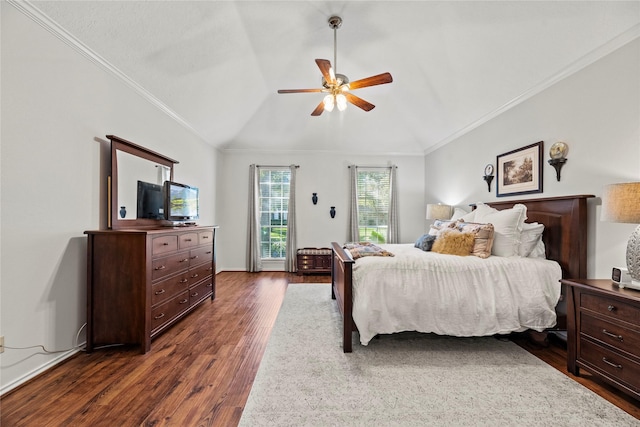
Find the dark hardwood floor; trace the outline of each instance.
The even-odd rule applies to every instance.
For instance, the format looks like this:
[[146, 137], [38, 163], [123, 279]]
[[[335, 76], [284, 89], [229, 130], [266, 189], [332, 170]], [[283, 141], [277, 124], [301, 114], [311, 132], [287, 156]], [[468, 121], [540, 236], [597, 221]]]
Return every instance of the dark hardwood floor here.
[[[285, 273], [259, 273], [223, 272], [217, 275], [217, 297], [215, 301], [205, 303], [176, 325], [153, 341], [151, 351], [143, 356], [137, 348], [114, 347], [98, 350], [90, 354], [81, 353], [7, 394], [0, 399], [1, 426], [157, 426], [162, 425], [185, 426], [236, 426], [239, 420], [285, 292], [288, 283], [313, 282], [329, 282], [329, 276], [301, 276]], [[514, 341], [533, 354], [629, 413], [640, 419], [638, 402], [586, 374], [577, 378], [566, 372], [566, 351], [561, 342], [551, 342], [547, 347], [534, 344], [522, 336], [515, 336]]]

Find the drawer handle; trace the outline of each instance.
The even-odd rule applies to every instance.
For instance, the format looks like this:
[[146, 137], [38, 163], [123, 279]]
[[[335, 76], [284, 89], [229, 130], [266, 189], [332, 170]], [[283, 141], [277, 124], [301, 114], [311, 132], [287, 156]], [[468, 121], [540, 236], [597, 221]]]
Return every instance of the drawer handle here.
[[608, 365], [617, 369], [622, 369], [622, 365], [617, 364], [609, 361], [605, 356], [604, 358], [603, 356], [602, 361]]
[[205, 286], [207, 287], [212, 287], [213, 286], [212, 283], [210, 283]]
[[188, 302], [188, 299], [185, 299], [178, 302], [181, 304], [184, 304]]
[[623, 341], [623, 337], [621, 335], [617, 335], [610, 332], [603, 328], [602, 333], [612, 338], [617, 339], [622, 342]]
[[195, 278], [197, 278], [199, 275], [196, 273], [195, 273], [190, 277]]
[[194, 256], [192, 256], [191, 259], [196, 259], [200, 257], [196, 255]]
[[187, 242], [191, 242], [193, 240], [189, 238], [188, 238], [184, 240]]
[[179, 261], [180, 262], [185, 262], [190, 261], [188, 260], [190, 259], [186, 258]]
[[165, 269], [167, 267], [164, 265], [160, 265], [162, 266], [155, 267], [154, 271], [155, 270], [157, 271]]
[[188, 279], [186, 278], [182, 279], [181, 279], [179, 283], [184, 283], [188, 282]]
[[165, 293], [165, 289], [160, 289], [162, 290], [155, 291], [155, 295], [160, 295], [164, 293]]
[[207, 235], [202, 236], [203, 239], [207, 239], [210, 237]]
[[612, 312], [617, 308], [613, 305], [609, 305], [607, 309], [608, 309], [609, 312]]
[[163, 313], [161, 313], [153, 318], [156, 320], [163, 318], [166, 315]]
[[197, 292], [193, 292], [195, 293], [191, 294], [191, 297], [196, 297], [200, 294]]
[[206, 254], [212, 254], [212, 251], [207, 251]]
[[170, 244], [167, 242], [162, 243], [163, 246], [167, 246]]

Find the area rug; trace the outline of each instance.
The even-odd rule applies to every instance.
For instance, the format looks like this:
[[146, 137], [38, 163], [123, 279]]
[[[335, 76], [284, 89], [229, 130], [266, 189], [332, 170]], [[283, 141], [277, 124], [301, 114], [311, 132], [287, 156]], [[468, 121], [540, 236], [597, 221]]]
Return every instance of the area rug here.
[[355, 338], [353, 353], [343, 353], [341, 346], [341, 319], [328, 284], [290, 284], [273, 329], [240, 422], [240, 426], [533, 426], [640, 426], [640, 421], [580, 385], [511, 342], [490, 337], [472, 338], [445, 337], [428, 334], [406, 333], [383, 336], [362, 347]]

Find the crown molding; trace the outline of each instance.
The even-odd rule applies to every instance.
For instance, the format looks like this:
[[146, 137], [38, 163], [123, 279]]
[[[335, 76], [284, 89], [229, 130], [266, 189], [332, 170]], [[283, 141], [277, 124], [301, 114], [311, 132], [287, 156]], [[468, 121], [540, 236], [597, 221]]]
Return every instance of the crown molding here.
[[208, 143], [207, 139], [194, 128], [189, 123], [161, 101], [115, 66], [72, 35], [38, 8], [26, 0], [6, 0], [7, 2], [33, 21], [81, 54], [83, 56], [103, 70], [117, 78], [147, 101], [172, 119], [204, 141]]
[[568, 66], [549, 78], [543, 81], [484, 116], [457, 131], [424, 151], [425, 156], [426, 155], [448, 144], [505, 112], [547, 89], [557, 83], [581, 70], [632, 41], [640, 37], [640, 24], [636, 24], [624, 32], [575, 61]]

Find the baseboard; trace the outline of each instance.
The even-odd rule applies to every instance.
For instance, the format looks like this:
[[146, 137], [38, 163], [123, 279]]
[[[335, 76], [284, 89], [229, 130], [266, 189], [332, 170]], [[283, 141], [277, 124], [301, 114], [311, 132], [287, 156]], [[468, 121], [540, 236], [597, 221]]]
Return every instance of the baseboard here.
[[63, 362], [81, 351], [80, 349], [74, 349], [61, 354], [58, 356], [37, 368], [11, 382], [0, 387], [0, 397], [1, 397], [15, 389], [36, 378], [55, 366]]

